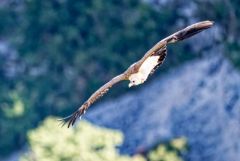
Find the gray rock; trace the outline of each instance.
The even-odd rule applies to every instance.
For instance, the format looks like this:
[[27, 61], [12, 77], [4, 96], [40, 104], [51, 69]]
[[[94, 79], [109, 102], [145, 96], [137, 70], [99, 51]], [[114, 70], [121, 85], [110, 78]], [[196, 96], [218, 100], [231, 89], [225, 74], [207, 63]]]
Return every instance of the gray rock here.
[[230, 64], [227, 60], [222, 57], [216, 57], [212, 56], [200, 60], [196, 60], [180, 67], [179, 68], [161, 76], [139, 90], [123, 96], [119, 98], [99, 104], [92, 110], [87, 113], [86, 118], [92, 122], [101, 126], [120, 130], [124, 133], [125, 139], [123, 144], [119, 149], [124, 153], [132, 154], [141, 151], [147, 150], [158, 143], [174, 138], [182, 136], [186, 137], [190, 148], [184, 157], [186, 160], [193, 161], [212, 160], [211, 161], [240, 161], [240, 75]]

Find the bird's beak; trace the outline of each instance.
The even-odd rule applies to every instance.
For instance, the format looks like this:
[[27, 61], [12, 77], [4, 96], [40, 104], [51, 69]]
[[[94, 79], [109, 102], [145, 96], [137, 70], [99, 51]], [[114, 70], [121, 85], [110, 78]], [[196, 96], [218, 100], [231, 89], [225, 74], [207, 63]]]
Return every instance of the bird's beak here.
[[132, 82], [131, 84], [130, 82], [128, 86], [129, 88], [133, 86]]

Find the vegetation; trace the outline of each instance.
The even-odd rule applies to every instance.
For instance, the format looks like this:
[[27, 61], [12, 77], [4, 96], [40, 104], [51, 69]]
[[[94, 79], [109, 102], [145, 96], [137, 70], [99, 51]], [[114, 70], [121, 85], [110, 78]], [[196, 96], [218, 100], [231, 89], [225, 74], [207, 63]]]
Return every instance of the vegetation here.
[[110, 161], [114, 160], [119, 161], [131, 161], [129, 160], [138, 161], [144, 161], [144, 159], [139, 156], [135, 156], [131, 158], [126, 156], [120, 156], [115, 147], [121, 144], [123, 140], [123, 136], [120, 132], [94, 126], [87, 122], [83, 121], [74, 129], [60, 128], [59, 127], [56, 121], [56, 118], [47, 118], [44, 122], [40, 127], [35, 130], [30, 131], [28, 134], [30, 145], [32, 152], [21, 159], [23, 161], [28, 161], [32, 160], [41, 161], [61, 161], [65, 160], [98, 161]]
[[149, 152], [147, 156], [149, 161], [183, 161], [181, 157], [178, 156], [181, 156], [185, 151], [186, 153], [187, 142], [185, 138], [177, 138], [179, 139], [175, 139], [164, 145], [165, 144], [161, 144], [157, 146], [158, 147]]
[[[97, 127], [87, 122], [82, 120], [81, 123], [76, 126], [76, 128], [69, 129], [65, 128], [59, 128], [55, 118], [47, 118], [40, 127], [34, 130], [28, 131], [28, 137], [31, 151], [24, 155], [21, 159], [21, 161], [63, 161], [67, 160], [76, 161], [114, 161], [147, 161], [144, 157], [140, 155], [135, 155], [131, 157], [124, 155], [120, 155], [116, 148], [118, 146], [120, 146], [123, 141], [123, 136], [121, 132], [104, 128]], [[161, 145], [154, 151], [149, 153], [148, 161], [182, 161], [177, 152], [181, 152], [185, 146], [185, 142], [181, 139], [176, 139], [167, 146], [172, 148], [167, 150], [165, 145]]]

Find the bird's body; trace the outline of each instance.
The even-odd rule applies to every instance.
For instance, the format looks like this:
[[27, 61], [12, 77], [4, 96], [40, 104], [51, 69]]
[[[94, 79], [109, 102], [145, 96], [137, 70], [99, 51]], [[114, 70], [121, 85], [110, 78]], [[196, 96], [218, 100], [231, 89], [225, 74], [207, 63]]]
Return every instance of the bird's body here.
[[147, 58], [144, 62], [139, 69], [139, 72], [142, 73], [143, 77], [144, 75], [144, 80], [146, 80], [148, 76], [151, 72], [158, 64], [159, 63], [158, 61], [160, 56], [152, 56], [148, 58]]
[[75, 112], [71, 115], [63, 119], [64, 123], [64, 124], [68, 122], [68, 127], [69, 127], [75, 123], [77, 119], [83, 115], [85, 113], [89, 106], [90, 106], [98, 99], [102, 96], [115, 84], [119, 82], [125, 80], [130, 80], [129, 87], [138, 85], [143, 83], [146, 81], [150, 74], [154, 72], [163, 62], [164, 61], [167, 54], [167, 44], [172, 43], [174, 43], [183, 40], [196, 34], [206, 29], [211, 27], [214, 23], [210, 21], [203, 21], [189, 26], [184, 29], [177, 32], [171, 35], [160, 41], [148, 51], [146, 53], [140, 60], [130, 66], [126, 71], [119, 75], [115, 77], [104, 85], [91, 95], [89, 99], [83, 103], [83, 105]]
[[139, 72], [130, 75], [129, 78], [130, 81], [129, 86], [130, 87], [134, 85], [138, 85], [144, 83], [147, 79], [149, 75], [154, 68], [158, 64], [158, 60], [159, 56], [153, 56], [148, 58], [147, 58], [141, 66], [138, 71]]
[[137, 72], [130, 75], [129, 78], [130, 81], [129, 86], [130, 87], [134, 85], [138, 85], [144, 83], [147, 79], [150, 74], [154, 72], [155, 68], [159, 65], [160, 65], [161, 61], [163, 61], [166, 55], [166, 50], [162, 51], [165, 52], [163, 57], [163, 55], [162, 56], [163, 58], [161, 60], [161, 54], [163, 54], [163, 53], [158, 54], [160, 55], [153, 55], [147, 58], [142, 64]]

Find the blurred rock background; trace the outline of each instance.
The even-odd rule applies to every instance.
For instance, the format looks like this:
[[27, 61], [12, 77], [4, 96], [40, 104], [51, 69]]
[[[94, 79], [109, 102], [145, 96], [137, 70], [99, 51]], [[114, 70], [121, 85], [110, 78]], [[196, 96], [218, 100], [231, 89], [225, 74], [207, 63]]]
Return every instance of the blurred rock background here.
[[[121, 155], [141, 153], [145, 158], [160, 145], [173, 152], [180, 159], [194, 161], [202, 160], [225, 161], [238, 161], [240, 157], [240, 132], [239, 99], [240, 91], [239, 80], [240, 58], [240, 43], [239, 38], [240, 18], [239, 1], [215, 0], [210, 1], [200, 0], [185, 1], [181, 0], [125, 0], [121, 1], [113, 0], [91, 0], [81, 1], [65, 0], [43, 1], [31, 0], [1, 0], [0, 5], [0, 137], [0, 160], [17, 160], [27, 151], [34, 151], [33, 140], [28, 134], [36, 128], [43, 126], [42, 121], [51, 115], [58, 116], [65, 116], [74, 111], [93, 92], [104, 83], [124, 70], [135, 61], [139, 59], [149, 48], [162, 38], [192, 23], [207, 19], [215, 21], [215, 26], [193, 38], [177, 44], [169, 46], [167, 60], [157, 72], [143, 85], [136, 88], [128, 89], [127, 82], [117, 85], [98, 103], [89, 110], [85, 118], [92, 123], [121, 131], [124, 136], [123, 144], [118, 146]], [[185, 137], [187, 145], [186, 151], [178, 150], [171, 147], [169, 142], [179, 137]], [[32, 158], [32, 160], [39, 160], [39, 158]], [[67, 133], [68, 129], [63, 129]]]

